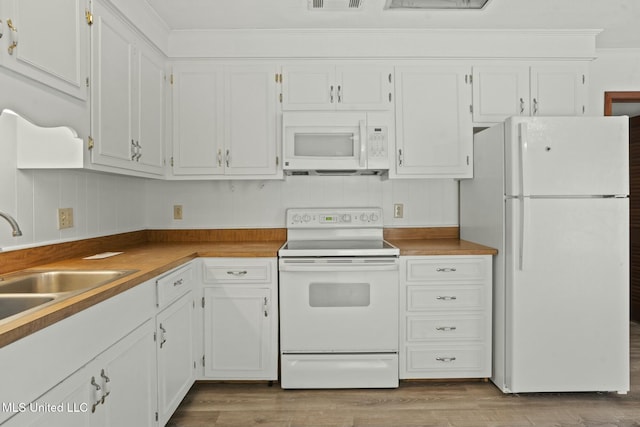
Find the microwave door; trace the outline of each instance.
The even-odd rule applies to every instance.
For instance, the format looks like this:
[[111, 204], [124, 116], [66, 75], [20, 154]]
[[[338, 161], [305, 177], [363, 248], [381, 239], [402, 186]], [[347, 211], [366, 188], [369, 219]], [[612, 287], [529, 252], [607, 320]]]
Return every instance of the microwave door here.
[[361, 142], [367, 139], [360, 136], [367, 130], [364, 121], [353, 127], [308, 127], [304, 126], [288, 128], [285, 133], [285, 169], [311, 170], [316, 169], [366, 169], [366, 149]]

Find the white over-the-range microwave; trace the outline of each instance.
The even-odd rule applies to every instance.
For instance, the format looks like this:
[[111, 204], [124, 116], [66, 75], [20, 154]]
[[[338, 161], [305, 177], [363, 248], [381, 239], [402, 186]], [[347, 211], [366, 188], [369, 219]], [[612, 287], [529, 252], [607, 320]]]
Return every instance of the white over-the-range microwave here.
[[333, 111], [335, 112], [283, 112], [283, 169], [286, 174], [293, 175], [321, 174], [326, 175], [351, 175], [364, 174], [379, 175], [389, 171], [389, 159], [390, 139], [393, 134], [393, 115], [387, 112]]

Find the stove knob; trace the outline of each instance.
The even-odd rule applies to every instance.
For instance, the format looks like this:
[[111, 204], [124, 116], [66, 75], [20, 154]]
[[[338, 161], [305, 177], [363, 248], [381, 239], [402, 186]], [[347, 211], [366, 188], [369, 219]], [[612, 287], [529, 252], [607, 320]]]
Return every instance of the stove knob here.
[[295, 223], [300, 222], [301, 218], [302, 217], [298, 214], [294, 214], [292, 218], [293, 222]]
[[343, 214], [341, 220], [342, 218], [342, 222], [351, 222], [351, 215], [347, 214]]
[[360, 215], [360, 220], [364, 222], [368, 221], [369, 218], [368, 217], [366, 213], [364, 213]]
[[374, 213], [373, 212], [370, 216], [370, 220], [373, 222], [377, 222], [379, 219], [378, 215], [377, 215]]
[[310, 215], [306, 214], [302, 217], [302, 220], [305, 222], [309, 222], [311, 219]]

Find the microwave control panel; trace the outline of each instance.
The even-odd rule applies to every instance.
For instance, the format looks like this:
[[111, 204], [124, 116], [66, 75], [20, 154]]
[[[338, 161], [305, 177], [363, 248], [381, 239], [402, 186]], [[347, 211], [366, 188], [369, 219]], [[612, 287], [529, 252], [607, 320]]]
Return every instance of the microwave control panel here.
[[368, 137], [368, 158], [382, 158], [387, 157], [387, 128], [378, 126], [370, 126], [367, 133]]

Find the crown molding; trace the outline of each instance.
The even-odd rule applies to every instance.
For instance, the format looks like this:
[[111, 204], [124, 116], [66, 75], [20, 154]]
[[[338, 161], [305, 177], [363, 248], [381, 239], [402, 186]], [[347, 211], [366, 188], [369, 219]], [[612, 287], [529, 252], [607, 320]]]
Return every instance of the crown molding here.
[[526, 29], [349, 29], [271, 29], [175, 30], [170, 33], [167, 53], [170, 58], [541, 58], [592, 59], [596, 57], [596, 36], [602, 31], [597, 29], [562, 30]]

